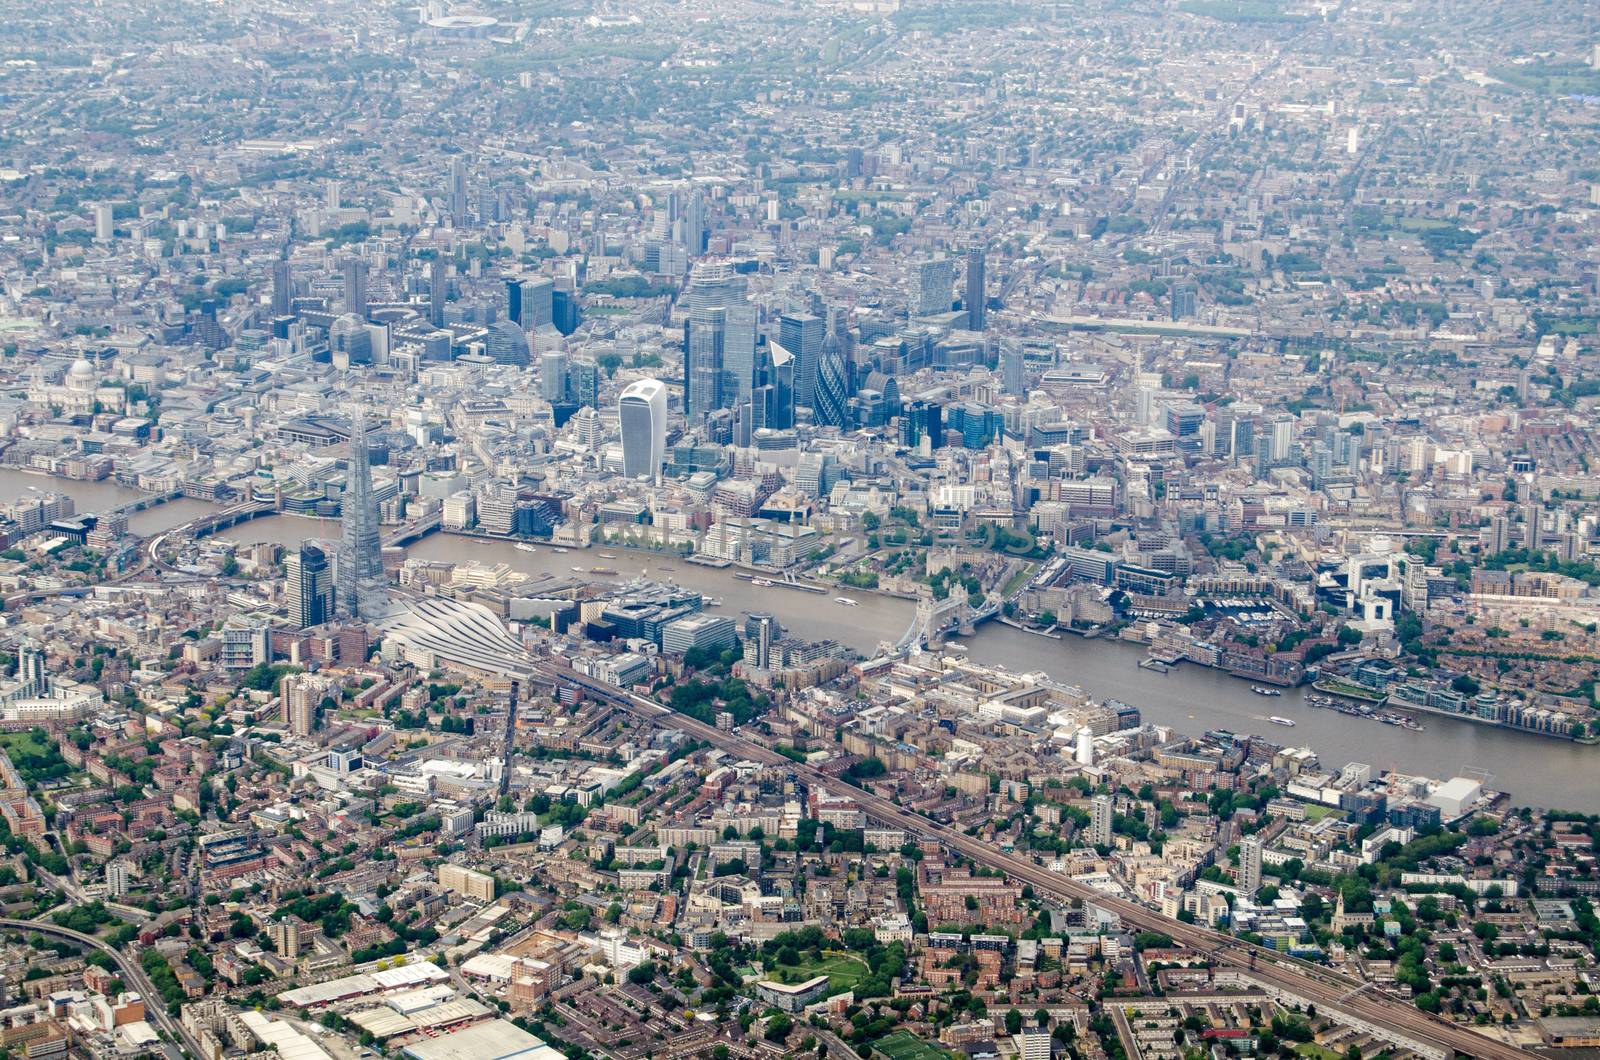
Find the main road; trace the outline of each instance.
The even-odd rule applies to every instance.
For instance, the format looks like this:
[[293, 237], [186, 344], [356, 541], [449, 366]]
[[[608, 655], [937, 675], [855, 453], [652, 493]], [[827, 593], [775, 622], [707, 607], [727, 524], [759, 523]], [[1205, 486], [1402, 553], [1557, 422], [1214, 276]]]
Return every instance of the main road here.
[[125, 983], [136, 989], [145, 1000], [147, 1013], [169, 1038], [161, 1047], [169, 1060], [180, 1060], [183, 1054], [176, 1043], [181, 1042], [193, 1057], [203, 1057], [199, 1044], [181, 1024], [167, 1013], [163, 1003], [139, 964], [98, 938], [45, 921], [0, 918], [0, 928], [33, 932], [65, 939], [79, 945], [99, 950], [107, 954], [115, 964]]
[[[1048, 870], [1026, 858], [1004, 852], [960, 832], [934, 822], [868, 790], [853, 788], [854, 797], [868, 814], [882, 823], [900, 827], [911, 835], [938, 842], [949, 849], [1031, 886], [1034, 891], [1064, 901], [1081, 900], [1116, 913], [1125, 923], [1137, 929], [1158, 932], [1187, 947], [1208, 954], [1219, 964], [1241, 970], [1260, 982], [1376, 1027], [1388, 1028], [1445, 1050], [1491, 1060], [1522, 1060], [1524, 1051], [1423, 1011], [1402, 999], [1372, 995], [1364, 982], [1326, 968], [1209, 929], [1172, 920], [1139, 904], [1107, 895], [1087, 885]], [[548, 677], [575, 685], [594, 697], [651, 722], [679, 728], [725, 752], [768, 765], [784, 768], [812, 784], [842, 787], [845, 782], [738, 735], [709, 726], [645, 698], [593, 681], [555, 660], [535, 662], [535, 668]]]

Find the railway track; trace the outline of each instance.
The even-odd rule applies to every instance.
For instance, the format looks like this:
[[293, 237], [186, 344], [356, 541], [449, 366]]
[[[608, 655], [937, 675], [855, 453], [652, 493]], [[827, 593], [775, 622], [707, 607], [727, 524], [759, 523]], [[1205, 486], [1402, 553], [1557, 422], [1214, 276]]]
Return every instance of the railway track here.
[[[1173, 920], [1136, 903], [1110, 896], [1014, 854], [1010, 854], [914, 813], [872, 792], [852, 787], [854, 797], [870, 817], [942, 846], [1031, 886], [1035, 892], [1065, 901], [1082, 900], [1117, 914], [1126, 925], [1166, 935], [1182, 945], [1211, 956], [1220, 965], [1242, 971], [1262, 983], [1358, 1021], [1406, 1035], [1444, 1055], [1452, 1053], [1492, 1060], [1513, 1060], [1527, 1056], [1523, 1050], [1422, 1011], [1402, 999], [1373, 995], [1365, 982], [1308, 961], [1301, 960], [1213, 930]], [[839, 789], [845, 782], [742, 737], [707, 725], [645, 698], [603, 685], [555, 661], [540, 661], [534, 667], [549, 678], [568, 683], [617, 708], [647, 720], [681, 729], [721, 750], [758, 762], [787, 769], [810, 783]]]

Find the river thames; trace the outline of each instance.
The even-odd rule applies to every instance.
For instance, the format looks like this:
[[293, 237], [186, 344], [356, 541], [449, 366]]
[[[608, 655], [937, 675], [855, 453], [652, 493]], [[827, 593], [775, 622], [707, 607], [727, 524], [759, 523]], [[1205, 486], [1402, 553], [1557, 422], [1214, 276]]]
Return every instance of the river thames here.
[[[1218, 728], [1261, 735], [1276, 742], [1312, 747], [1330, 769], [1354, 760], [1382, 769], [1446, 778], [1459, 774], [1487, 775], [1489, 787], [1510, 792], [1515, 802], [1593, 812], [1600, 810], [1600, 749], [1434, 715], [1417, 715], [1425, 731], [1416, 732], [1308, 706], [1302, 689], [1286, 689], [1280, 698], [1253, 695], [1248, 682], [1187, 663], [1163, 675], [1136, 666], [1145, 653], [1139, 645], [1069, 637], [1054, 641], [992, 622], [961, 642], [974, 660], [1016, 671], [1040, 671], [1102, 699], [1118, 699], [1141, 709], [1144, 720], [1192, 733]], [[870, 655], [879, 642], [896, 640], [911, 622], [913, 603], [853, 589], [822, 595], [777, 587], [763, 588], [734, 577], [733, 571], [699, 566], [675, 557], [617, 549], [573, 550], [563, 555], [542, 544], [531, 554], [506, 543], [436, 533], [410, 546], [407, 554], [419, 558], [504, 564], [535, 576], [575, 577], [574, 566], [615, 568], [621, 578], [644, 573], [659, 580], [672, 580], [722, 601], [718, 611], [736, 618], [749, 610], [774, 612], [789, 635], [810, 639], [832, 638]], [[69, 493], [83, 512], [136, 499], [139, 493], [114, 484], [68, 482], [0, 468], [0, 500], [9, 500], [32, 488]], [[338, 537], [338, 523], [275, 515], [239, 525], [224, 536], [239, 542], [272, 541], [291, 546], [309, 537], [329, 539]], [[136, 533], [150, 534], [180, 524], [210, 509], [203, 501], [179, 500], [135, 515], [129, 522]], [[1271, 725], [1268, 714], [1294, 719], [1294, 728]], [[857, 607], [835, 603], [835, 594], [856, 599]], [[617, 559], [600, 559], [599, 551], [611, 552]]]

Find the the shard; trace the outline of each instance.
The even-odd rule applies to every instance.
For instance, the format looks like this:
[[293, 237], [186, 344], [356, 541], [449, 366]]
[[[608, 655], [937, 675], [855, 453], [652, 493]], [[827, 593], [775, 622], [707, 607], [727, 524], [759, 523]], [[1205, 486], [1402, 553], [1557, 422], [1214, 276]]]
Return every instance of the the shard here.
[[336, 607], [341, 616], [358, 619], [374, 617], [383, 607], [385, 577], [382, 564], [379, 514], [372, 486], [364, 414], [358, 410], [354, 418], [350, 446], [346, 486], [342, 502], [342, 537], [338, 559], [336, 587]]

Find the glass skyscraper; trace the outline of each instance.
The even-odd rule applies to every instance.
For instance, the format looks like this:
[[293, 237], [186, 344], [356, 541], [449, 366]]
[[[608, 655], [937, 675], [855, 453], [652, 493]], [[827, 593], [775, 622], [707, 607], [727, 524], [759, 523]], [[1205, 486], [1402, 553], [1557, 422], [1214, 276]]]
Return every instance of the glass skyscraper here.
[[985, 266], [984, 250], [980, 247], [973, 247], [968, 251], [966, 263], [966, 275], [963, 302], [968, 317], [967, 328], [973, 331], [984, 331], [986, 321]]
[[316, 545], [307, 543], [287, 556], [285, 562], [290, 623], [299, 628], [307, 628], [329, 622], [334, 616], [334, 589], [332, 573], [326, 553]]
[[793, 396], [794, 406], [812, 406], [817, 379], [817, 358], [824, 335], [823, 320], [813, 315], [802, 313], [782, 314], [779, 319], [779, 344], [792, 355], [794, 372]]
[[836, 312], [830, 311], [827, 332], [819, 349], [816, 387], [813, 402], [813, 423], [820, 426], [845, 426], [847, 393], [847, 366], [838, 333], [838, 317]]
[[358, 410], [354, 418], [345, 492], [341, 503], [342, 537], [338, 558], [336, 603], [340, 614], [352, 618], [370, 617], [378, 613], [384, 604], [382, 596], [385, 579], [382, 563], [379, 513], [372, 486], [364, 413]]
[[653, 479], [660, 474], [665, 456], [667, 405], [666, 388], [659, 380], [645, 379], [630, 384], [619, 397], [619, 424], [623, 453], [623, 474], [630, 478], [647, 477]]

